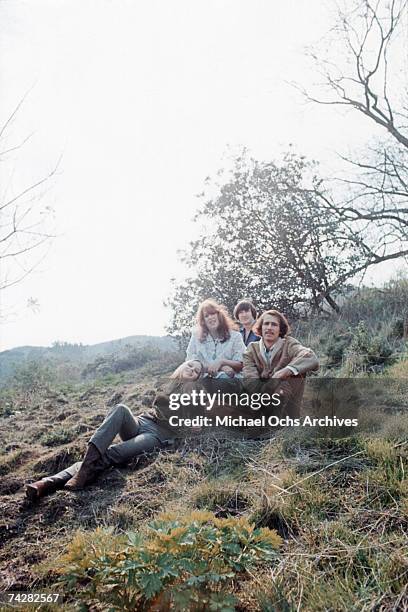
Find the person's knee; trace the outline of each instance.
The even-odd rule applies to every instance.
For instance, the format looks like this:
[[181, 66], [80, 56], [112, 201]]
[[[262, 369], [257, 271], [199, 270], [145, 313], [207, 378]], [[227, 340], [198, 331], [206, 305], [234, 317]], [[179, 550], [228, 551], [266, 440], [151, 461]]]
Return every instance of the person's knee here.
[[145, 433], [141, 434], [140, 438], [142, 442], [142, 448], [141, 452], [148, 452], [154, 449], [158, 448], [162, 446], [162, 443], [160, 439], [155, 435], [151, 433]]
[[124, 404], [118, 403], [120, 404], [116, 404], [113, 408], [113, 412], [123, 414], [131, 414], [131, 412], [129, 408]]
[[150, 433], [144, 433], [138, 435], [131, 439], [124, 442], [112, 445], [106, 450], [106, 457], [111, 465], [124, 465], [136, 457], [142, 454], [151, 452], [161, 447], [163, 444], [157, 437]]

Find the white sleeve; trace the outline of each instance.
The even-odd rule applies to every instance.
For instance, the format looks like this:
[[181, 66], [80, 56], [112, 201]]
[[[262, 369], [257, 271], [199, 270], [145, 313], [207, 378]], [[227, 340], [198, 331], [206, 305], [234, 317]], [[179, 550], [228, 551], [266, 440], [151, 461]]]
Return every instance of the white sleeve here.
[[246, 349], [246, 347], [239, 332], [235, 332], [234, 334], [233, 341], [233, 354], [231, 358], [231, 360], [241, 362], [243, 362], [243, 355]]
[[197, 341], [197, 339], [193, 331], [187, 348], [186, 355], [186, 360], [197, 359], [199, 359]]

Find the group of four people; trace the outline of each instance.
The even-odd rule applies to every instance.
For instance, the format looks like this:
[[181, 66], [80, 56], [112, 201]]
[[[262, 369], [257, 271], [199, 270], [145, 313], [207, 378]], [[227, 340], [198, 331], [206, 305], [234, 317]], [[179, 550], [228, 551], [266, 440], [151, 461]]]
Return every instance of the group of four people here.
[[[128, 407], [123, 404], [117, 404], [91, 438], [83, 460], [54, 475], [27, 485], [26, 494], [30, 500], [35, 500], [48, 493], [64, 486], [69, 490], [81, 489], [109, 466], [123, 465], [140, 454], [161, 447], [176, 435], [169, 426], [169, 394], [178, 391], [187, 393], [198, 380], [213, 379], [221, 385], [228, 378], [229, 388], [238, 391], [274, 393], [278, 390], [282, 397], [287, 397], [286, 409], [291, 416], [298, 413], [303, 390], [303, 381], [305, 373], [318, 369], [318, 361], [314, 352], [289, 335], [289, 325], [284, 315], [276, 310], [267, 310], [256, 320], [256, 309], [249, 300], [242, 300], [236, 306], [233, 314], [241, 326], [239, 332], [235, 322], [229, 315], [225, 307], [208, 298], [200, 305], [196, 316], [197, 324], [187, 348], [187, 360], [177, 368], [164, 392], [157, 393], [152, 408], [134, 417]], [[116, 435], [120, 435], [121, 443], [111, 445]], [[289, 379], [297, 379], [295, 385], [289, 384]]]

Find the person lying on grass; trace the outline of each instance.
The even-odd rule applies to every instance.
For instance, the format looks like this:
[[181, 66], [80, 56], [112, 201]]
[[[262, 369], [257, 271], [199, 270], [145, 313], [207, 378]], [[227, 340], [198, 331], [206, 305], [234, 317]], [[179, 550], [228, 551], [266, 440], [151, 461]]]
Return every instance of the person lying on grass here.
[[[112, 465], [117, 466], [125, 464], [139, 455], [161, 447], [172, 440], [175, 435], [174, 428], [169, 427], [168, 418], [170, 413], [169, 408], [169, 397], [171, 393], [189, 392], [194, 382], [198, 380], [203, 373], [203, 364], [197, 360], [189, 360], [180, 365], [171, 376], [171, 381], [167, 386], [164, 393], [157, 392], [152, 408], [135, 417], [127, 406], [123, 404], [116, 404], [90, 439], [86, 453], [82, 462], [78, 462], [57, 474], [42, 479], [26, 486], [26, 495], [33, 502], [48, 493], [63, 487], [72, 491], [79, 490], [92, 481], [103, 471]], [[118, 434], [122, 441], [116, 445], [111, 443]]]

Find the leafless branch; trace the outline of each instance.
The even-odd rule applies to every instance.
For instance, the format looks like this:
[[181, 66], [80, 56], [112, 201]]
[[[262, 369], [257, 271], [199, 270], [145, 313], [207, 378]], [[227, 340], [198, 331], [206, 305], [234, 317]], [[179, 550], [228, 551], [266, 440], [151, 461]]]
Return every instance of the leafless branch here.
[[[44, 186], [49, 183], [56, 173], [60, 165], [61, 157], [51, 171], [38, 180], [20, 190], [17, 194], [4, 199], [0, 204], [0, 268], [0, 291], [11, 287], [23, 281], [39, 264], [43, 258], [41, 248], [55, 236], [46, 226], [53, 211], [50, 207], [39, 208], [39, 204], [45, 193]], [[5, 146], [6, 133], [11, 126], [29, 93], [28, 91], [19, 102], [11, 114], [0, 128], [0, 161], [4, 161], [5, 155], [17, 150], [24, 146], [30, 138], [31, 134], [14, 146]], [[35, 251], [37, 256], [35, 262], [29, 260], [28, 256]]]

